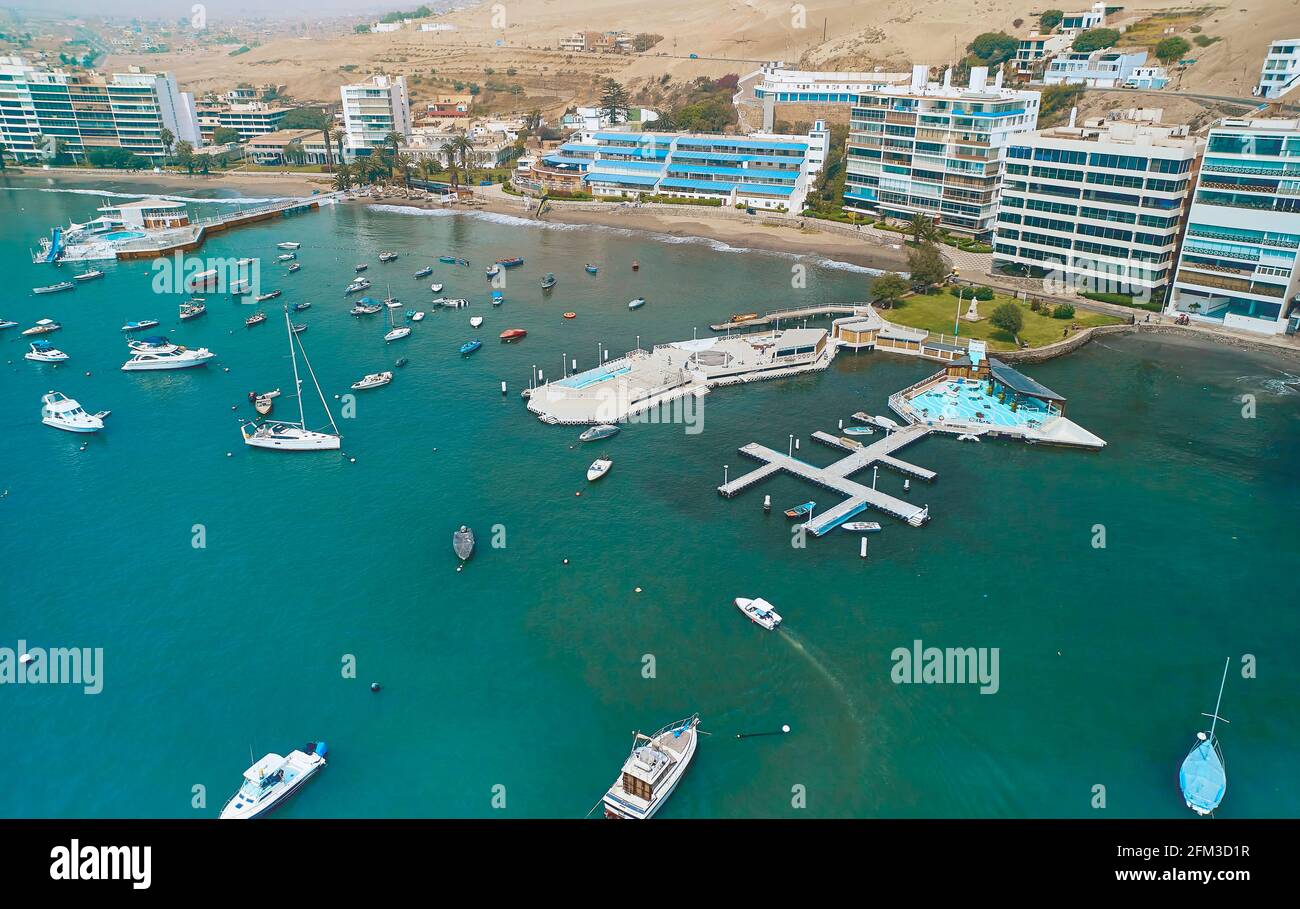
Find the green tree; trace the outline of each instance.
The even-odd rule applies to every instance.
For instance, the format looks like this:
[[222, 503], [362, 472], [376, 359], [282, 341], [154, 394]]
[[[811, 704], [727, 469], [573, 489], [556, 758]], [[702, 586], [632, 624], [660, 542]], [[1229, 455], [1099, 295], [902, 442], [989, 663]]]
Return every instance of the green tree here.
[[180, 165], [186, 168], [188, 174], [193, 174], [194, 166], [194, 151], [192, 143], [182, 140], [176, 144], [174, 152], [176, 162]]
[[1019, 305], [1009, 301], [996, 307], [990, 317], [990, 323], [995, 327], [1005, 331], [1018, 341], [1019, 333], [1023, 326], [1023, 313]]
[[394, 159], [394, 165], [398, 173], [402, 176], [405, 187], [409, 190], [410, 186], [411, 175], [414, 168], [414, 162], [410, 155], [405, 153], [398, 153]]
[[172, 155], [175, 138], [174, 134], [164, 126], [160, 131], [159, 136], [164, 149], [163, 162], [165, 164]]
[[1120, 38], [1120, 32], [1114, 29], [1104, 28], [1094, 28], [1082, 32], [1076, 36], [1072, 45], [1072, 49], [1077, 52], [1086, 53], [1114, 46]]
[[284, 129], [308, 129], [323, 130], [331, 124], [331, 118], [323, 109], [315, 107], [303, 107], [288, 111], [280, 121], [279, 128]]
[[932, 219], [920, 213], [913, 216], [909, 226], [913, 239], [917, 244], [926, 243], [931, 243], [938, 239], [939, 231]]
[[205, 175], [208, 174], [212, 165], [212, 157], [206, 153], [202, 153], [197, 156], [196, 161], [201, 173]]
[[990, 66], [998, 65], [1014, 56], [1019, 46], [1019, 39], [1000, 31], [982, 33], [969, 44], [967, 49], [982, 62]]
[[1162, 40], [1155, 45], [1154, 52], [1155, 56], [1164, 64], [1169, 65], [1184, 57], [1190, 49], [1189, 43], [1181, 37], [1172, 36]]
[[908, 250], [908, 264], [913, 284], [924, 286], [932, 286], [944, 280], [950, 271], [948, 264], [936, 246], [930, 242], [924, 242]]
[[614, 79], [607, 79], [604, 84], [601, 99], [601, 109], [603, 114], [609, 117], [612, 125], [627, 120], [628, 95], [623, 86]]
[[905, 277], [897, 273], [890, 272], [880, 276], [873, 281], [870, 288], [872, 302], [879, 304], [884, 308], [890, 308], [900, 300], [909, 289], [909, 282]]
[[236, 129], [223, 126], [218, 126], [214, 129], [213, 138], [214, 144], [222, 145], [240, 141], [240, 134]]
[[4, 143], [0, 141], [0, 171], [5, 170], [5, 158], [8, 152], [8, 146]]
[[1039, 21], [1040, 29], [1046, 33], [1052, 31], [1056, 26], [1060, 24], [1064, 17], [1063, 11], [1058, 9], [1050, 9], [1042, 12], [1039, 16]]
[[349, 166], [343, 162], [339, 162], [335, 168], [334, 177], [334, 189], [341, 191], [345, 191], [351, 187], [351, 179], [352, 175]]

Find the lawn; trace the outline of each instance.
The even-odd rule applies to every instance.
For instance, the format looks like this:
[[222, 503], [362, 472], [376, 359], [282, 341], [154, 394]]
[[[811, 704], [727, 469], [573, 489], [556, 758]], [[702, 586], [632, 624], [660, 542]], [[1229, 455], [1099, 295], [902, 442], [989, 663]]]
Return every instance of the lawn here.
[[[993, 300], [979, 302], [978, 311], [983, 318], [978, 322], [959, 321], [959, 333], [961, 337], [986, 340], [991, 350], [1010, 350], [1015, 348], [1015, 341], [1008, 333], [993, 326], [989, 320], [992, 311], [1005, 302], [1012, 302], [1021, 307], [1024, 318], [1020, 337], [1035, 348], [1061, 339], [1066, 326], [1074, 324], [1085, 327], [1120, 323], [1124, 320], [1113, 316], [1076, 310], [1075, 318], [1068, 320], [1058, 320], [1043, 312], [1033, 312], [1028, 305], [1004, 294], [996, 294]], [[935, 334], [951, 335], [959, 305], [963, 315], [969, 305], [969, 297], [961, 303], [945, 290], [908, 297], [881, 313], [886, 320], [902, 325], [925, 329]]]

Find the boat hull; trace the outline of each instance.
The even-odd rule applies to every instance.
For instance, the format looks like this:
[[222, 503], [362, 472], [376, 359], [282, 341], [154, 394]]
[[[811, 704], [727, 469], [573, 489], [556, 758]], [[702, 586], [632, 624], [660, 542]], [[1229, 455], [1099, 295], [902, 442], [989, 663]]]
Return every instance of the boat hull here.
[[341, 436], [310, 431], [298, 427], [286, 426], [277, 432], [273, 431], [261, 432], [262, 426], [252, 433], [247, 432], [247, 425], [241, 429], [246, 444], [251, 447], [284, 451], [309, 451], [338, 450], [341, 446]]
[[70, 424], [50, 417], [43, 417], [42, 422], [46, 425], [69, 432], [80, 433], [92, 433], [100, 431], [104, 426], [102, 419], [93, 421], [95, 422]]
[[698, 743], [697, 723], [693, 722], [689, 728], [683, 735], [689, 736], [684, 750], [661, 789], [649, 803], [643, 813], [635, 806], [617, 799], [611, 792], [607, 792], [602, 800], [607, 818], [635, 820], [646, 820], [652, 818], [669, 799], [692, 762]]

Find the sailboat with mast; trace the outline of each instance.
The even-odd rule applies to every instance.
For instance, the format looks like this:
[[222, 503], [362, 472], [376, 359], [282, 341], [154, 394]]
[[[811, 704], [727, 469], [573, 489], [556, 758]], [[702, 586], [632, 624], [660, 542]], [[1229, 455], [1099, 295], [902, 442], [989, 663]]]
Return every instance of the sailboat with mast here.
[[400, 307], [400, 301], [392, 297], [390, 287], [388, 296], [384, 301], [388, 312], [389, 330], [384, 337], [385, 342], [390, 342], [404, 338], [411, 334], [411, 328], [408, 326], [398, 326], [394, 324], [394, 311]]
[[1201, 714], [1212, 719], [1210, 731], [1197, 733], [1197, 743], [1184, 760], [1180, 768], [1179, 783], [1186, 805], [1201, 816], [1209, 815], [1218, 808], [1226, 792], [1226, 772], [1221, 751], [1215, 733], [1218, 721], [1229, 722], [1218, 715], [1231, 658], [1225, 660], [1223, 676], [1215, 709], [1213, 714]]
[[[328, 405], [308, 359], [300, 337], [293, 329], [287, 305], [284, 312], [299, 407], [299, 421], [267, 420], [261, 422], [251, 421], [242, 425], [241, 430], [245, 444], [254, 447], [277, 450], [298, 451], [337, 450], [341, 447], [341, 435], [334, 421]], [[309, 430], [306, 426], [302, 396], [302, 384], [297, 365], [297, 355], [300, 351], [305, 365], [329, 422], [330, 432]]]

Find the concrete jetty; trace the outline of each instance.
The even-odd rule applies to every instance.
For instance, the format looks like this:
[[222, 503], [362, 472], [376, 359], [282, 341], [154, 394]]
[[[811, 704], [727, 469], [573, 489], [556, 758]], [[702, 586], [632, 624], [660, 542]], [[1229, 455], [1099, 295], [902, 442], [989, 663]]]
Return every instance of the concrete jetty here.
[[718, 487], [719, 494], [729, 499], [782, 470], [846, 497], [835, 506], [811, 517], [804, 525], [816, 536], [823, 535], [864, 510], [871, 508], [905, 521], [912, 526], [921, 526], [929, 520], [929, 510], [848, 479], [854, 474], [876, 463], [921, 479], [934, 480], [935, 473], [892, 456], [896, 452], [926, 436], [931, 431], [927, 426], [915, 425], [891, 433], [868, 445], [856, 448], [827, 433], [813, 433], [813, 439], [848, 452], [846, 456], [826, 467], [818, 467], [756, 443], [751, 443], [739, 449], [742, 455], [761, 462], [762, 466]]
[[846, 302], [842, 303], [829, 303], [774, 311], [748, 319], [713, 324], [709, 326], [712, 331], [727, 331], [735, 329], [747, 330], [770, 325], [780, 321], [797, 320], [825, 315], [865, 315], [871, 311], [869, 304], [862, 302]]

